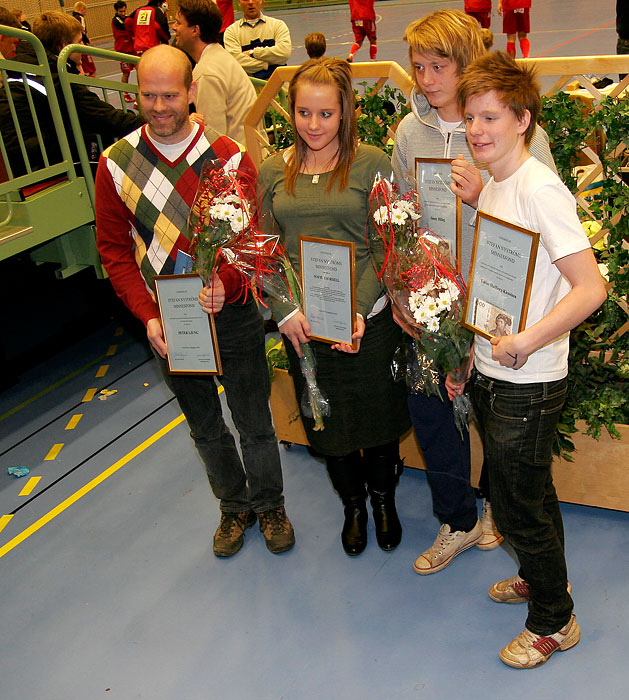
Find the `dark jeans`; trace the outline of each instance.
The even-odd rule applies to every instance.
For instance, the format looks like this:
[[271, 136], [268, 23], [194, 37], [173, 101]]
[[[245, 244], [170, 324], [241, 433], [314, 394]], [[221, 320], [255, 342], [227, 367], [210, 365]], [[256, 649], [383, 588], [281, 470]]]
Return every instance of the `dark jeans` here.
[[567, 379], [544, 383], [517, 384], [493, 379], [476, 372], [472, 382], [472, 397], [481, 432], [491, 488], [493, 515], [498, 528], [515, 550], [520, 564], [519, 575], [529, 583], [531, 594], [526, 628], [537, 634], [548, 635], [556, 632], [569, 621], [574, 602], [567, 592], [567, 572], [564, 551], [563, 525], [557, 497], [551, 475], [552, 447], [555, 430], [564, 402], [567, 386]]
[[437, 396], [427, 396], [423, 394], [408, 394], [408, 406], [417, 439], [423, 454], [427, 469], [427, 479], [431, 489], [434, 514], [442, 524], [448, 523], [452, 531], [471, 531], [478, 520], [475, 492], [470, 483], [470, 444], [469, 433], [465, 430], [463, 440], [455, 425], [452, 403], [448, 398], [443, 379], [439, 385], [444, 401]]
[[213, 493], [220, 501], [221, 512], [244, 512], [250, 508], [259, 513], [283, 504], [283, 485], [279, 453], [268, 402], [270, 391], [269, 374], [265, 355], [263, 322], [254, 301], [250, 300], [245, 304], [227, 304], [215, 319], [223, 373], [220, 377], [235, 426], [238, 430], [243, 460], [239, 456], [233, 436], [224, 422], [216, 383], [213, 376], [169, 375], [165, 359], [157, 358], [165, 382], [174, 393], [190, 427], [192, 437], [205, 466]]

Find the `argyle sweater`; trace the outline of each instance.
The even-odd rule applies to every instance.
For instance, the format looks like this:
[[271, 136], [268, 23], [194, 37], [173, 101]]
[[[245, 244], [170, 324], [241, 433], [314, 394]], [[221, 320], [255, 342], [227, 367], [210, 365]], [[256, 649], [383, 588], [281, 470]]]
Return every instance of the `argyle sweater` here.
[[[168, 161], [145, 136], [146, 124], [114, 144], [102, 153], [96, 177], [96, 218], [98, 250], [115, 291], [130, 311], [144, 323], [159, 316], [154, 294], [154, 276], [173, 273], [178, 250], [188, 251], [187, 220], [197, 189], [200, 171], [207, 158], [225, 160], [228, 166], [255, 175], [255, 168], [241, 145], [209, 128], [204, 133], [200, 128], [185, 152], [174, 162]], [[232, 303], [242, 296], [243, 279], [235, 269], [223, 263], [217, 271], [226, 291], [226, 303]]]

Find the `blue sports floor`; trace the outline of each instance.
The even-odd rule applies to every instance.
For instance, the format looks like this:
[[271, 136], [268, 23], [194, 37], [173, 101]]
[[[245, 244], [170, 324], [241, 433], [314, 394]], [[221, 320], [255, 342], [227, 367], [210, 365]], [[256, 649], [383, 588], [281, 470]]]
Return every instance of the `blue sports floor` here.
[[[370, 544], [359, 558], [344, 555], [339, 539], [342, 510], [322, 466], [299, 445], [282, 451], [287, 509], [296, 530], [297, 545], [290, 553], [270, 555], [257, 528], [248, 531], [243, 551], [226, 561], [212, 556], [211, 539], [218, 522], [218, 509], [176, 403], [158, 376], [147, 347], [120, 322], [112, 321], [58, 352], [47, 352], [38, 366], [20, 375], [16, 384], [0, 393], [0, 700], [353, 700], [493, 700], [508, 698], [625, 700], [629, 696], [626, 654], [629, 617], [628, 556], [623, 547], [629, 528], [629, 513], [564, 504], [568, 565], [583, 641], [566, 654], [557, 653], [544, 667], [526, 672], [509, 669], [498, 660], [498, 650], [522, 630], [525, 608], [493, 603], [486, 594], [492, 582], [515, 574], [515, 562], [506, 546], [492, 552], [469, 549], [438, 575], [419, 577], [411, 570], [414, 559], [432, 543], [437, 531], [424, 472], [406, 469], [397, 493], [404, 534], [401, 546], [391, 554], [379, 550], [370, 525]], [[575, 55], [581, 53], [614, 53], [614, 0], [596, 2], [533, 0], [531, 55]], [[294, 33], [294, 64], [303, 58], [303, 35], [316, 29], [329, 35], [330, 55], [345, 56], [351, 42], [347, 7], [282, 13]], [[462, 7], [462, 3], [389, 2], [378, 3], [380, 58], [406, 62], [406, 51], [399, 38], [408, 22], [438, 7]], [[6, 474], [10, 466], [27, 466], [31, 473], [19, 479]], [[42, 323], [46, 322], [46, 298], [41, 298]], [[496, 32], [496, 47], [504, 45], [504, 36]]]

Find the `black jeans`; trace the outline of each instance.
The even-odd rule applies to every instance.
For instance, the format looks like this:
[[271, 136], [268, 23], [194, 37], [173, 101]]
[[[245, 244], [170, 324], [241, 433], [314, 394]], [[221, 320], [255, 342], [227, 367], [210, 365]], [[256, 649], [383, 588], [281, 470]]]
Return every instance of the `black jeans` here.
[[520, 564], [520, 576], [529, 583], [531, 594], [526, 628], [537, 634], [546, 635], [555, 633], [570, 620], [573, 603], [567, 591], [567, 572], [564, 551], [563, 523], [551, 474], [552, 446], [556, 426], [561, 414], [567, 388], [567, 379], [544, 383], [519, 384], [492, 379], [476, 372], [472, 382], [472, 397], [481, 432], [491, 491], [492, 512], [498, 529], [515, 550]]
[[221, 512], [239, 513], [251, 508], [259, 513], [283, 504], [283, 484], [278, 446], [272, 422], [269, 405], [270, 384], [264, 346], [264, 329], [262, 319], [254, 302], [250, 299], [246, 304], [227, 304], [216, 318], [216, 328], [223, 373], [220, 377], [235, 426], [238, 430], [243, 460], [239, 456], [233, 436], [224, 422], [216, 383], [213, 376], [169, 375], [166, 360], [156, 357], [166, 383], [173, 392], [188, 422], [193, 440], [204, 463], [213, 493], [220, 501]]

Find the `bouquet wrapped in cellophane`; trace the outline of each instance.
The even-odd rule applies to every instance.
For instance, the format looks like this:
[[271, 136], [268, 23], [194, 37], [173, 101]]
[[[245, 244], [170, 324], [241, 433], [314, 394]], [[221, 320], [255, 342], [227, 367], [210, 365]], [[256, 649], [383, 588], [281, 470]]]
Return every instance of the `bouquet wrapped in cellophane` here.
[[[459, 324], [467, 290], [455, 263], [448, 243], [438, 235], [420, 226], [420, 212], [416, 194], [412, 191], [400, 196], [389, 180], [377, 177], [370, 197], [371, 212], [375, 230], [375, 239], [369, 242], [379, 279], [386, 288], [396, 313], [403, 321], [413, 338], [409, 368], [412, 379], [419, 379], [427, 394], [441, 395], [439, 388], [439, 375], [453, 374], [455, 381], [463, 381], [467, 373], [473, 334]], [[454, 399], [455, 421], [460, 432], [468, 426], [470, 410], [469, 397], [464, 394]]]
[[[260, 232], [255, 185], [255, 178], [252, 174], [231, 168], [223, 159], [208, 159], [203, 165], [195, 198], [188, 221], [191, 244], [190, 252], [194, 260], [194, 270], [198, 272], [205, 285], [209, 286], [222, 256], [247, 278], [257, 299], [262, 302], [261, 291], [296, 309], [302, 309], [302, 294], [300, 284], [290, 260], [277, 235], [268, 235]], [[310, 344], [301, 344], [300, 366], [307, 385], [301, 403], [303, 413], [315, 421], [314, 430], [324, 430], [323, 416], [329, 415], [329, 403], [317, 385], [315, 359]]]
[[236, 169], [230, 168], [227, 162], [221, 159], [208, 159], [203, 164], [195, 197], [188, 220], [189, 238], [191, 242], [190, 252], [194, 259], [194, 270], [200, 274], [205, 286], [209, 285], [218, 265], [221, 248], [228, 246], [238, 238], [256, 227], [255, 178], [249, 173]]

